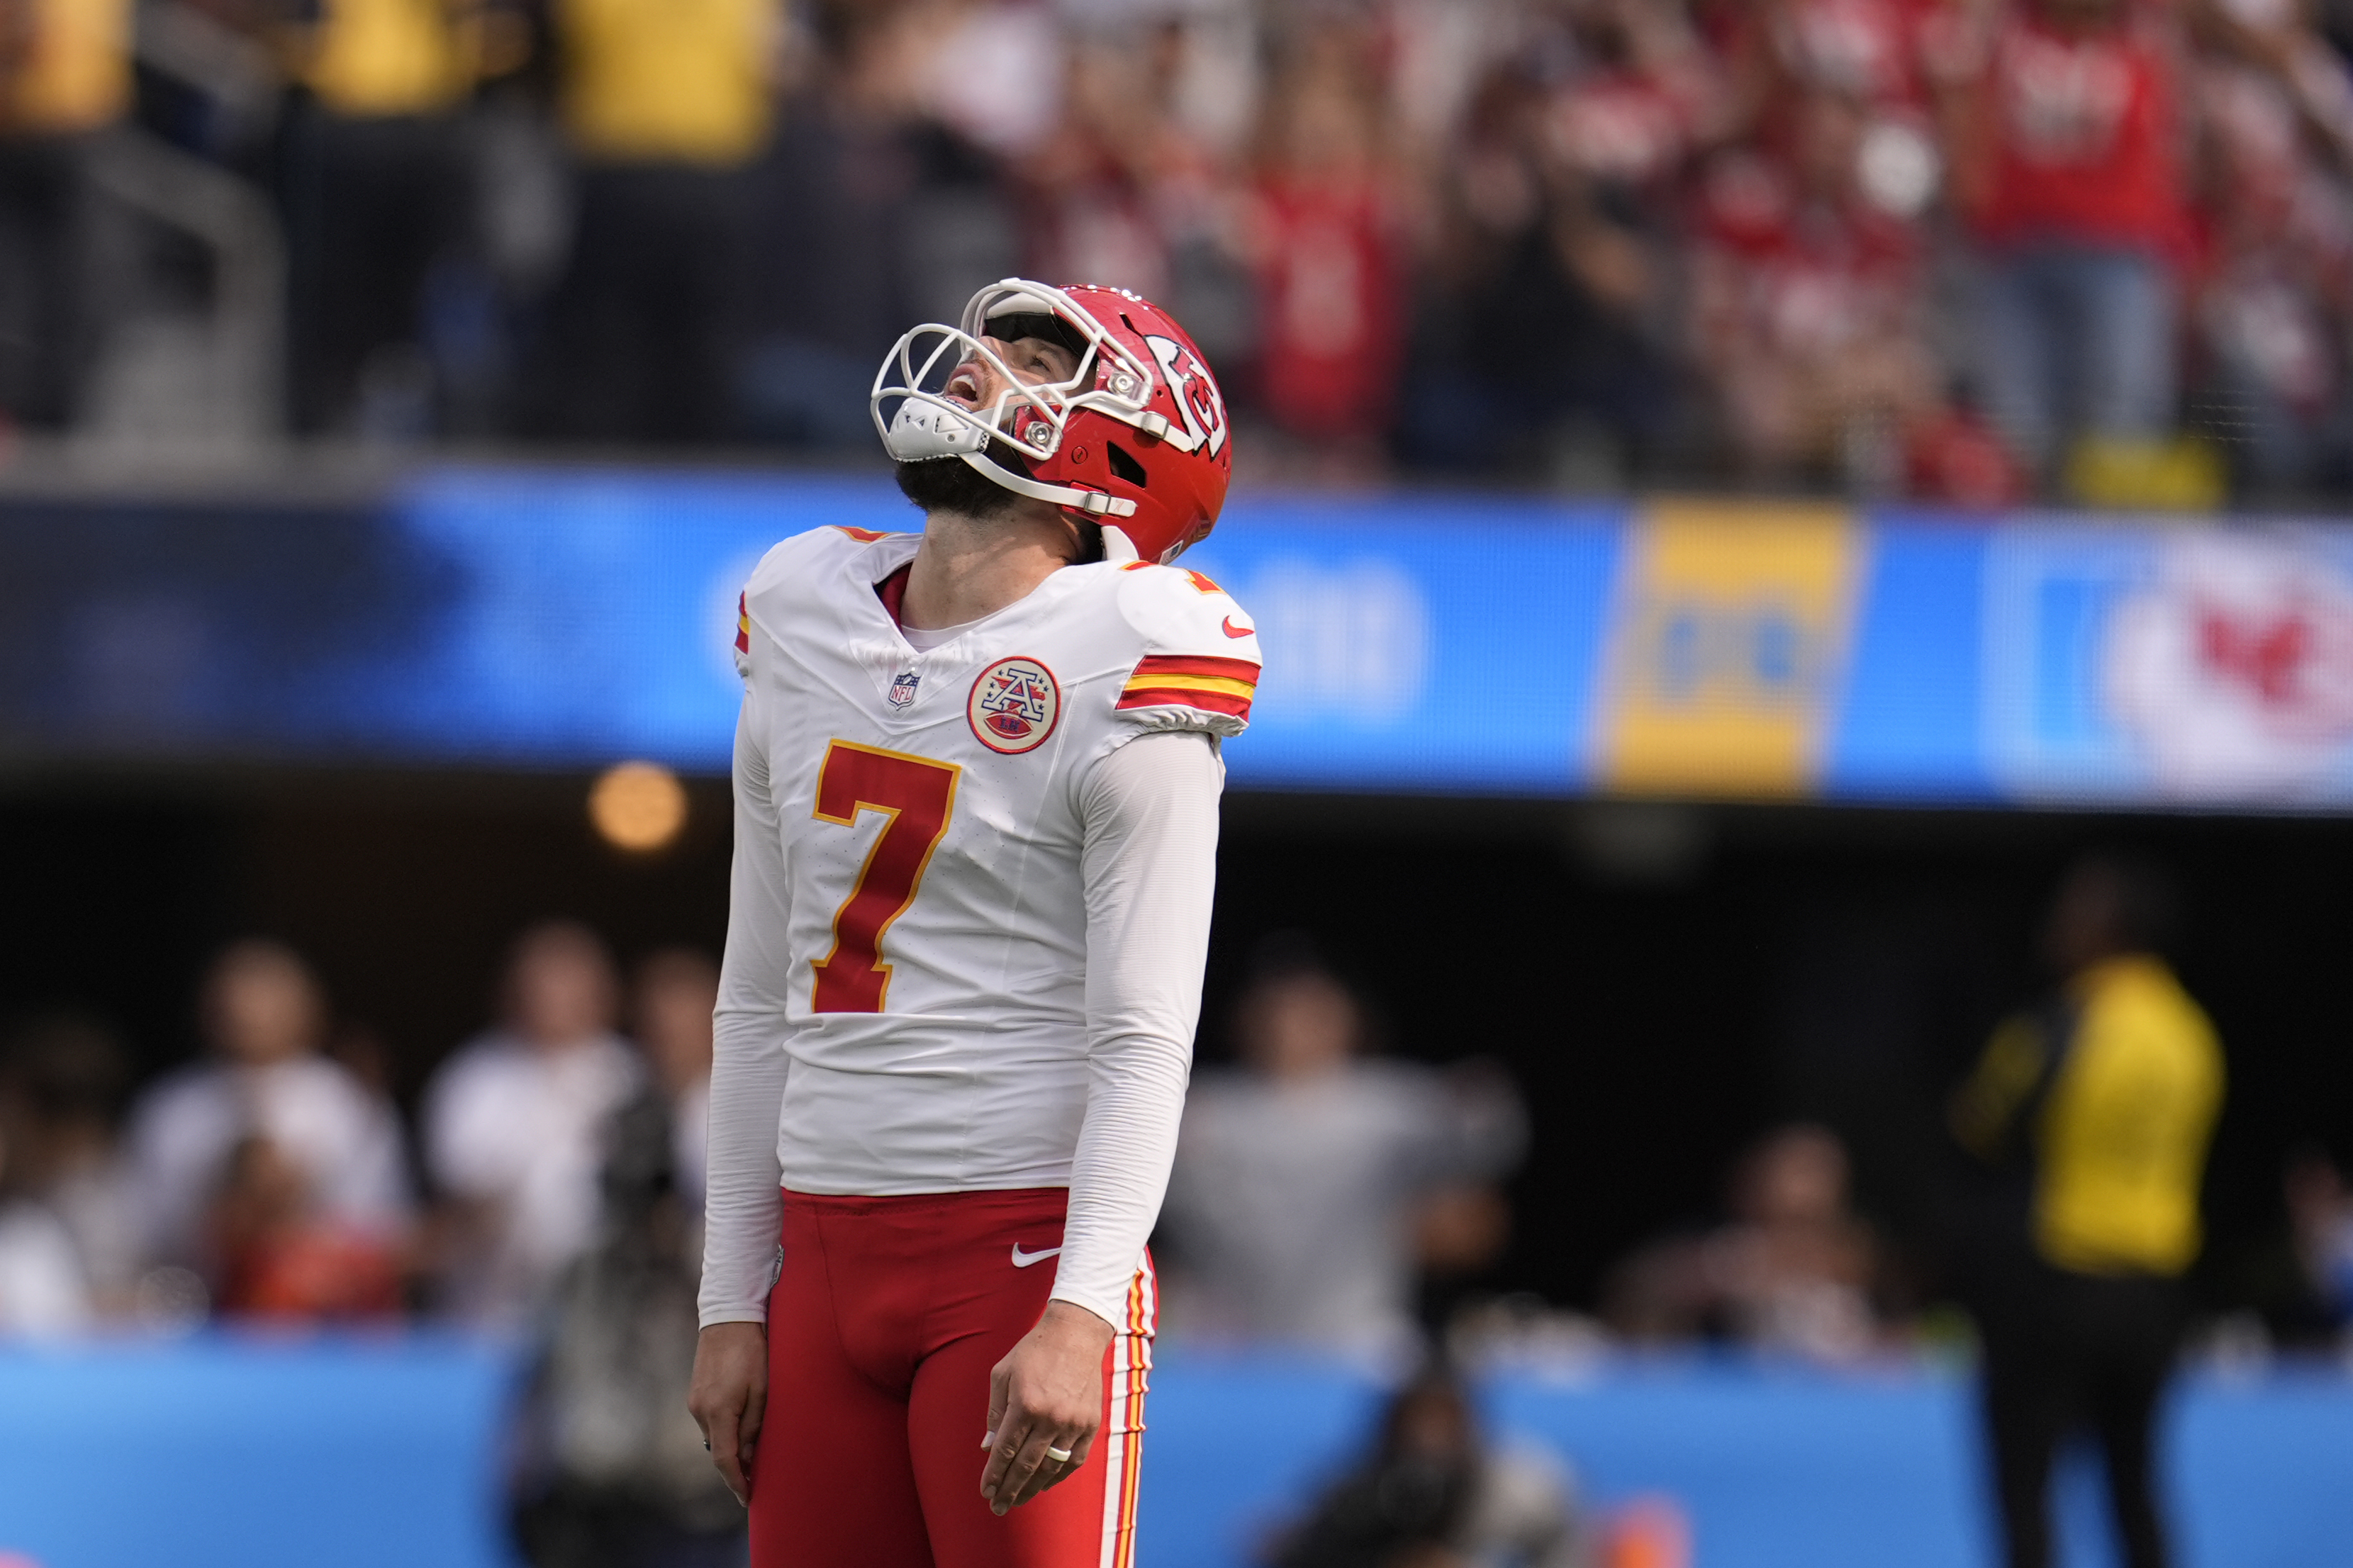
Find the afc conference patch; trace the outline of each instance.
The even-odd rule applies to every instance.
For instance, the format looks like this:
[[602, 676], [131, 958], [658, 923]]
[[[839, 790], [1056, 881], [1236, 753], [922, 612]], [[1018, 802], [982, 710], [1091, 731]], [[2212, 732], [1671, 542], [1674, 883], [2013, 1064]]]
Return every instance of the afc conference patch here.
[[1020, 754], [1036, 749], [1050, 737], [1059, 719], [1060, 695], [1055, 677], [1041, 662], [1023, 656], [1000, 659], [986, 668], [976, 680], [968, 697], [967, 716], [973, 733], [988, 748], [1003, 754]]
[[902, 710], [911, 705], [915, 698], [921, 677], [916, 671], [902, 671], [892, 681], [888, 692], [888, 701], [894, 710]]

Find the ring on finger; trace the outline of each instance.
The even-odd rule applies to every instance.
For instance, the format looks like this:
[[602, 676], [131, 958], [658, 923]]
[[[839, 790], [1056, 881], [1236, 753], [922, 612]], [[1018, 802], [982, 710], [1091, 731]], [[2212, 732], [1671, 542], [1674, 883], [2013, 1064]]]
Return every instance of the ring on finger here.
[[1070, 1463], [1073, 1457], [1073, 1449], [1050, 1446], [1044, 1450], [1044, 1456], [1047, 1459], [1061, 1464]]

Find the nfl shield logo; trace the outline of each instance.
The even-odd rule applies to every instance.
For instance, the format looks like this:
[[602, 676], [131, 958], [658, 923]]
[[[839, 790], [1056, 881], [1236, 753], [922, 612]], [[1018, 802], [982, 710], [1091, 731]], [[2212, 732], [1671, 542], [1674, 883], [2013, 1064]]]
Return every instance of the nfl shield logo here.
[[894, 710], [903, 710], [912, 704], [915, 697], [920, 679], [919, 673], [910, 670], [900, 673], [892, 683], [888, 695], [889, 701]]

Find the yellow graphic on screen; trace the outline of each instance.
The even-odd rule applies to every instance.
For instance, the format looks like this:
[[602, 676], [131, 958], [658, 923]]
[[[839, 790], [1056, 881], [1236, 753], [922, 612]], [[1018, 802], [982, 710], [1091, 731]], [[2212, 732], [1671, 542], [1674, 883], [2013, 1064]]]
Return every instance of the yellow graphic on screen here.
[[1849, 512], [1834, 507], [1660, 503], [1647, 509], [1633, 531], [1622, 572], [1599, 716], [1598, 778], [1603, 788], [1626, 793], [1785, 798], [1813, 786], [1851, 638], [1852, 605], [1863, 546]]

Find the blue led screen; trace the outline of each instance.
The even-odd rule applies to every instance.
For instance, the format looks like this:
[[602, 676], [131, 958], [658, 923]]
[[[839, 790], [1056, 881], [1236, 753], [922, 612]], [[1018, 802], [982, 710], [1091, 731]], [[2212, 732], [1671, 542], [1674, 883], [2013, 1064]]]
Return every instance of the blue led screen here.
[[[1236, 499], [1216, 535], [1186, 561], [1226, 585], [1258, 623], [1267, 659], [1250, 733], [1228, 749], [1237, 787], [1550, 794], [1630, 787], [1623, 760], [1662, 718], [1656, 691], [1633, 701], [1638, 622], [1666, 608], [1708, 647], [1738, 651], [1761, 603], [1826, 582], [1757, 653], [1811, 648], [1802, 685], [1695, 692], [1672, 794], [1757, 795], [1752, 752], [1773, 750], [1787, 777], [1763, 793], [1861, 801], [2171, 804], [2329, 808], [2353, 798], [2353, 534], [2330, 524], [2195, 527], [2027, 516], [1999, 520], [1837, 511], [1781, 554], [1760, 552], [1736, 508], [1664, 545], [1666, 509], [1456, 495], [1254, 495]], [[0, 754], [23, 759], [212, 759], [575, 769], [637, 756], [710, 773], [725, 769], [738, 688], [728, 656], [736, 590], [768, 544], [816, 525], [908, 530], [920, 521], [884, 479], [467, 468], [431, 471], [371, 508], [11, 508], [0, 512]]]

